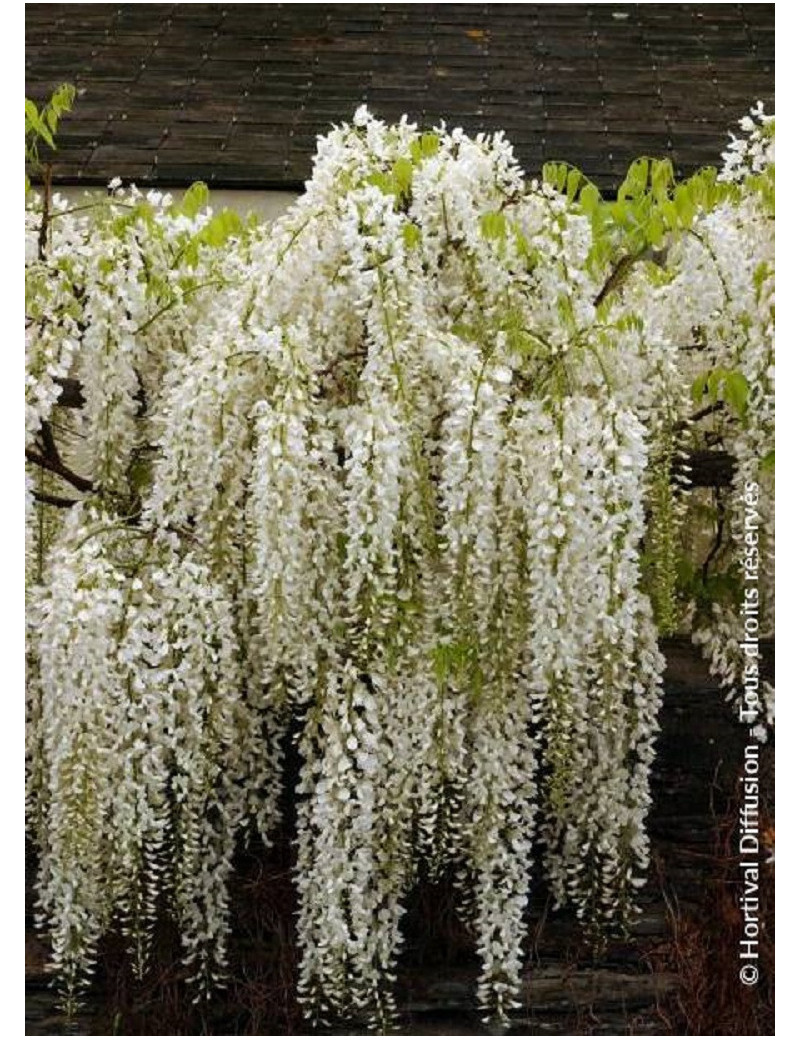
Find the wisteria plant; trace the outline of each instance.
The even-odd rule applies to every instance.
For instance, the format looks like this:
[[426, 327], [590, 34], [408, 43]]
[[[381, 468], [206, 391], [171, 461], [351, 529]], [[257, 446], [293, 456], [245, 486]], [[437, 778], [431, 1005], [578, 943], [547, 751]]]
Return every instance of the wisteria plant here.
[[[173, 914], [200, 994], [224, 975], [230, 875], [236, 846], [255, 831], [269, 842], [277, 818], [286, 732], [299, 732], [297, 867], [300, 994], [313, 1020], [352, 1016], [384, 1030], [394, 1019], [393, 981], [407, 899], [418, 878], [452, 869], [481, 962], [478, 996], [487, 1016], [503, 1021], [519, 993], [530, 874], [539, 871], [594, 935], [630, 921], [649, 858], [646, 822], [663, 665], [658, 635], [690, 629], [736, 698], [747, 666], [739, 640], [744, 537], [739, 500], [757, 484], [762, 634], [772, 624], [774, 121], [757, 106], [721, 164], [678, 182], [668, 160], [638, 159], [613, 200], [567, 164], [548, 164], [540, 180], [526, 180], [505, 137], [381, 122], [364, 109], [320, 140], [311, 179], [287, 214], [268, 227], [209, 209], [206, 189], [196, 184], [179, 200], [111, 182], [107, 198], [74, 205], [47, 190], [26, 192], [29, 823], [38, 850], [40, 914], [68, 1000], [89, 978], [102, 934], [121, 929], [142, 967], [158, 913]], [[696, 480], [693, 458], [732, 468], [731, 482]], [[771, 722], [771, 690], [758, 685], [759, 725]], [[55, 128], [32, 106], [31, 141]]]

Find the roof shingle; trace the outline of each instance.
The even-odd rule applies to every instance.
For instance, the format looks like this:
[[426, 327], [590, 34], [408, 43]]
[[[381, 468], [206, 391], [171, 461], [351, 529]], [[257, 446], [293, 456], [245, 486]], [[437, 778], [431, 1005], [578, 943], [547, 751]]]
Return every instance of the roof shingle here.
[[199, 178], [216, 187], [299, 187], [310, 174], [315, 135], [348, 118], [361, 102], [389, 121], [405, 113], [421, 124], [459, 124], [469, 131], [505, 129], [525, 170], [536, 173], [546, 158], [573, 161], [605, 190], [617, 184], [635, 156], [656, 153], [670, 156], [680, 173], [717, 160], [727, 133], [758, 98], [770, 107], [774, 99], [774, 4], [388, 4], [384, 5], [306, 4], [26, 4], [26, 94], [41, 101], [62, 81], [74, 82], [80, 94], [73, 113], [61, 123], [55, 179], [60, 182], [103, 183], [116, 175], [145, 184], [182, 184]]

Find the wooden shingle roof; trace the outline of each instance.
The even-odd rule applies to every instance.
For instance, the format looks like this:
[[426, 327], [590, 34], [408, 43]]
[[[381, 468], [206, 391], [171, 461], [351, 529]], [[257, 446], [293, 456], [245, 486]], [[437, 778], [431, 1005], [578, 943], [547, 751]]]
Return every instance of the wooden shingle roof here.
[[641, 154], [669, 155], [682, 173], [716, 160], [737, 120], [759, 98], [772, 110], [774, 98], [774, 4], [367, 4], [184, 4], [26, 4], [26, 95], [41, 101], [59, 82], [72, 81], [80, 91], [74, 112], [62, 122], [55, 174], [58, 182], [104, 183], [114, 175], [143, 184], [175, 185], [201, 179], [216, 187], [298, 188], [309, 175], [316, 135], [351, 116], [361, 102], [389, 121], [405, 113], [423, 125], [460, 125], [469, 131], [505, 129], [525, 170], [535, 174], [547, 158], [576, 163], [604, 189], [617, 184], [631, 160]]

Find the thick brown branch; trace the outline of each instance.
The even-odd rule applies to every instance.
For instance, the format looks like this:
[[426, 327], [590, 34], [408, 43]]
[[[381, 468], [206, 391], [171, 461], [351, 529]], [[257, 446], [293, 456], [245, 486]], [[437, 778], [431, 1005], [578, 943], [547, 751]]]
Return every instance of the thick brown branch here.
[[77, 474], [64, 464], [60, 457], [53, 458], [49, 455], [44, 455], [32, 449], [26, 449], [25, 456], [28, 461], [45, 469], [60, 477], [81, 492], [90, 492], [94, 489], [92, 481]]
[[38, 238], [38, 256], [40, 260], [44, 259], [46, 254], [49, 229], [52, 175], [52, 168], [50, 164], [47, 164], [44, 169], [43, 182], [43, 202], [42, 215]]
[[723, 410], [725, 406], [722, 401], [716, 401], [701, 408], [689, 416], [675, 423], [674, 429], [676, 433], [685, 430], [691, 425], [699, 422], [711, 415]]
[[57, 404], [62, 407], [80, 409], [85, 403], [85, 398], [83, 394], [81, 383], [77, 379], [71, 378], [59, 378], [57, 377], [54, 382], [61, 387], [61, 393], [58, 399]]
[[635, 256], [624, 256], [616, 263], [606, 281], [593, 301], [595, 307], [599, 307], [609, 294], [619, 288], [627, 276], [637, 257]]
[[734, 458], [726, 452], [714, 451], [697, 451], [691, 453], [688, 458], [687, 474], [690, 486], [694, 488], [708, 487], [713, 488], [719, 488], [727, 486], [731, 483], [734, 471]]
[[41, 423], [40, 434], [45, 454], [49, 458], [59, 463], [61, 462], [60, 455], [53, 434], [51, 424], [46, 420]]
[[652, 248], [645, 248], [634, 254], [624, 256], [616, 263], [605, 283], [593, 301], [595, 308], [599, 306], [609, 294], [620, 288], [637, 262], [644, 260], [649, 260], [661, 267], [665, 264], [666, 250], [656, 250]]
[[714, 496], [717, 512], [717, 517], [714, 540], [709, 552], [703, 564], [702, 568], [703, 582], [707, 582], [710, 565], [717, 554], [721, 549], [723, 544], [724, 532], [725, 513], [723, 501], [719, 493], [719, 488], [714, 488]]
[[718, 401], [703, 407], [688, 418], [687, 423], [691, 423], [698, 422], [709, 415], [721, 411], [724, 407], [724, 402]]
[[77, 504], [78, 500], [68, 498], [44, 492], [34, 491], [33, 494], [36, 500], [42, 503], [60, 508], [69, 508]]

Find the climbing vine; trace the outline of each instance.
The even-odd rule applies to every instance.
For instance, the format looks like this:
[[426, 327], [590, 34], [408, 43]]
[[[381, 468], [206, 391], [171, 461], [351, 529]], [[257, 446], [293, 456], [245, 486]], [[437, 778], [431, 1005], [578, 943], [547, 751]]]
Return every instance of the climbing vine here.
[[[180, 200], [112, 182], [106, 198], [73, 205], [46, 189], [26, 192], [26, 280], [30, 829], [38, 848], [40, 916], [69, 1002], [89, 977], [101, 935], [120, 928], [142, 969], [158, 910], [174, 914], [199, 993], [224, 975], [228, 882], [236, 845], [256, 830], [268, 842], [277, 818], [286, 732], [299, 732], [297, 868], [301, 996], [312, 1020], [357, 1016], [383, 1031], [394, 1021], [393, 975], [402, 944], [404, 904], [417, 879], [452, 868], [480, 959], [479, 998], [489, 1018], [505, 1019], [519, 991], [529, 875], [539, 870], [596, 937], [630, 921], [648, 861], [646, 821], [663, 667], [658, 635], [691, 630], [734, 698], [741, 698], [747, 662], [738, 638], [748, 529], [741, 498], [759, 487], [761, 634], [772, 626], [774, 246], [774, 121], [756, 107], [716, 170], [678, 181], [668, 160], [638, 159], [611, 200], [571, 166], [548, 163], [540, 180], [526, 181], [504, 136], [385, 124], [364, 110], [320, 140], [311, 181], [287, 214], [267, 228], [209, 208], [206, 189], [196, 184]], [[759, 732], [771, 722], [771, 689], [757, 684]], [[33, 139], [54, 129], [35, 107], [26, 111]]]

